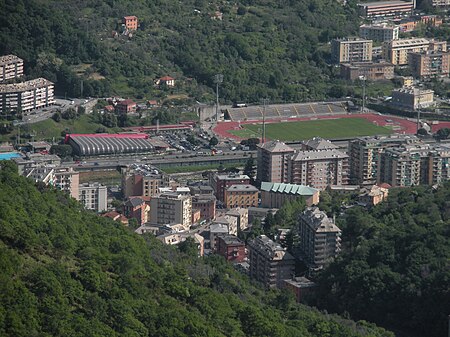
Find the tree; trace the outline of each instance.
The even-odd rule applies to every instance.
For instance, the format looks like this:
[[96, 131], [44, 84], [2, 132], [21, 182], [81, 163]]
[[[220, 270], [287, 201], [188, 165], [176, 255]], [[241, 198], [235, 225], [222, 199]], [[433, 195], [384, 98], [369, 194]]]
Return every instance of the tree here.
[[62, 118], [66, 119], [67, 120], [73, 119], [77, 117], [77, 113], [74, 108], [71, 107], [67, 109], [62, 113]]
[[191, 257], [198, 257], [199, 253], [198, 245], [193, 238], [189, 237], [186, 240], [178, 244], [178, 248], [180, 251], [181, 252]]
[[52, 145], [50, 149], [50, 153], [53, 154], [55, 154], [62, 158], [64, 158], [72, 156], [72, 148], [71, 146], [66, 144], [61, 144], [63, 145]]
[[250, 182], [253, 186], [255, 184], [254, 175], [255, 177], [254, 165], [254, 161], [252, 156], [249, 157], [245, 165], [243, 173], [248, 176], [250, 177]]
[[217, 138], [218, 137], [213, 136], [210, 140], [209, 143], [210, 147], [212, 147], [216, 146], [219, 142]]
[[58, 123], [61, 121], [62, 115], [61, 117], [61, 113], [62, 112], [58, 111], [54, 113], [52, 117], [53, 120]]

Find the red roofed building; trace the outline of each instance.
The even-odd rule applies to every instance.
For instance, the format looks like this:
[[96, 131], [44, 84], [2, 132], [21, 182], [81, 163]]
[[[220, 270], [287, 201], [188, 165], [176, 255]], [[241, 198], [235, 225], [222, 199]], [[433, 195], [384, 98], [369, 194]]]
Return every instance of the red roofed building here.
[[115, 109], [113, 105], [107, 105], [104, 107], [104, 111], [107, 112], [111, 113], [114, 112]]
[[115, 221], [117, 221], [123, 224], [124, 225], [128, 226], [128, 219], [123, 215], [115, 211], [111, 211], [104, 214], [101, 216], [109, 218]]
[[130, 197], [128, 201], [124, 205], [124, 214], [128, 219], [132, 218], [136, 219], [139, 225], [148, 222], [148, 214], [150, 210], [150, 206], [146, 202], [143, 197]]
[[115, 108], [117, 113], [120, 114], [124, 114], [135, 113], [136, 111], [136, 103], [130, 99], [126, 99], [128, 100], [125, 100], [118, 102]]
[[131, 30], [137, 30], [138, 26], [138, 18], [135, 16], [124, 16], [122, 21], [126, 29]]
[[164, 85], [164, 84], [168, 86], [169, 87], [174, 87], [175, 85], [175, 79], [169, 76], [165, 76], [161, 78], [157, 81], [158, 86], [159, 85]]

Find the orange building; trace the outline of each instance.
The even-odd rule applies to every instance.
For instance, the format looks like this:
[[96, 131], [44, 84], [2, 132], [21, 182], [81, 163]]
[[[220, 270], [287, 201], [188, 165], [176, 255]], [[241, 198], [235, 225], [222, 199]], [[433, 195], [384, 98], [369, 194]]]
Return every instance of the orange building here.
[[138, 26], [138, 18], [135, 16], [124, 16], [123, 19], [123, 23], [126, 29], [131, 30], [137, 30]]
[[232, 185], [226, 190], [225, 195], [225, 203], [227, 208], [233, 208], [240, 207], [244, 208], [253, 207], [258, 207], [258, 194], [259, 190], [255, 187], [251, 185]]

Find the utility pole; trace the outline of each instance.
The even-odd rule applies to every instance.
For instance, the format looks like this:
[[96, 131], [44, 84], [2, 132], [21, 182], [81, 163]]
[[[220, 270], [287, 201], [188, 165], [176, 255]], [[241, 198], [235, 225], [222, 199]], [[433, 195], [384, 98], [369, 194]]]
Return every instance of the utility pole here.
[[216, 83], [216, 122], [218, 122], [219, 114], [219, 84], [223, 82], [223, 75], [221, 74], [216, 74], [214, 77], [214, 83]]
[[261, 101], [263, 101], [263, 122], [262, 139], [262, 144], [264, 144], [265, 143], [266, 133], [265, 119], [266, 111], [266, 105], [269, 101], [269, 99], [265, 98]]
[[363, 74], [363, 76], [360, 76], [359, 79], [363, 81], [363, 89], [362, 106], [362, 111], [364, 114], [365, 110], [365, 99], [366, 83], [366, 78]]
[[[416, 134], [418, 134], [420, 127], [420, 112], [421, 104], [420, 106], [421, 95], [421, 91], [419, 87], [418, 92], [418, 97], [417, 114], [417, 119]], [[415, 89], [413, 89], [413, 93], [415, 93]]]

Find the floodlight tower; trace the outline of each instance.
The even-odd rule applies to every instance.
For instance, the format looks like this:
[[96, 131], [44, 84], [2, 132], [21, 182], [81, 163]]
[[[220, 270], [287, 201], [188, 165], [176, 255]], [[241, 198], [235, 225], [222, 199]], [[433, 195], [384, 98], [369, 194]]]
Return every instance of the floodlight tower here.
[[263, 106], [263, 124], [262, 137], [262, 141], [263, 145], [265, 143], [266, 133], [265, 121], [266, 109], [266, 105], [268, 104], [269, 100], [268, 98], [264, 98], [263, 100], [262, 98]]
[[363, 89], [362, 106], [362, 111], [364, 114], [365, 108], [365, 99], [366, 83], [366, 78], [363, 74], [363, 76], [359, 76], [359, 78], [363, 83]]
[[216, 74], [214, 77], [214, 83], [216, 83], [216, 122], [218, 122], [219, 114], [219, 84], [223, 82], [223, 75], [221, 74]]

